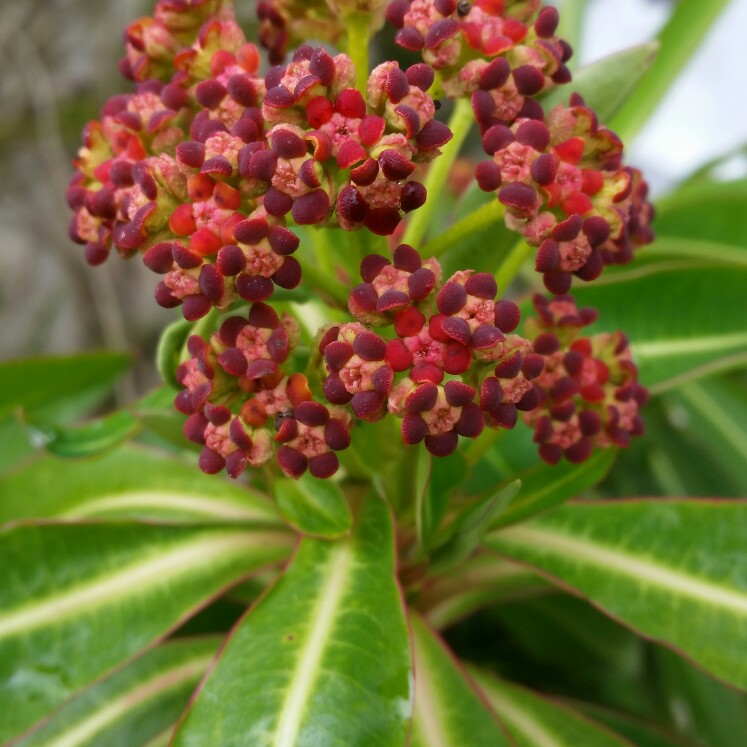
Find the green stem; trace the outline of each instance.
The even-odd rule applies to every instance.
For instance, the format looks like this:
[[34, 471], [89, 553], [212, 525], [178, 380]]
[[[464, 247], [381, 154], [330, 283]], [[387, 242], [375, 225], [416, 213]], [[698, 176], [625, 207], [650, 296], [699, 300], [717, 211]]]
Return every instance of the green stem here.
[[487, 203], [456, 223], [424, 246], [421, 252], [422, 256], [439, 256], [459, 242], [477, 232], [494, 224], [503, 219], [505, 208], [496, 198]]
[[448, 124], [453, 136], [451, 140], [441, 149], [441, 154], [431, 165], [425, 181], [428, 200], [418, 211], [414, 212], [408, 223], [402, 242], [416, 247], [420, 245], [438, 204], [438, 198], [448, 178], [451, 168], [474, 121], [474, 116], [470, 101], [466, 99], [461, 99], [456, 102], [454, 110]]
[[354, 65], [356, 72], [356, 87], [365, 99], [369, 70], [370, 19], [368, 14], [360, 13], [351, 13], [345, 17], [344, 21], [347, 28], [347, 53]]
[[714, 22], [730, 0], [681, 0], [676, 5], [667, 23], [657, 36], [661, 44], [661, 49], [655, 60], [623, 107], [609, 125], [627, 145], [640, 131], [658, 107], [684, 67], [692, 58]]
[[521, 239], [513, 247], [503, 260], [495, 274], [495, 278], [500, 292], [506, 289], [519, 272], [526, 259], [534, 253], [535, 248], [531, 246]]
[[302, 269], [303, 277], [314, 288], [321, 291], [331, 299], [335, 301], [340, 308], [347, 309], [348, 291], [346, 287], [332, 276], [317, 266], [309, 263], [302, 263]]
[[563, 0], [560, 6], [560, 21], [557, 34], [561, 38], [567, 41], [574, 49], [574, 55], [571, 61], [571, 67], [580, 58], [579, 54], [584, 26], [587, 3], [588, 0]]

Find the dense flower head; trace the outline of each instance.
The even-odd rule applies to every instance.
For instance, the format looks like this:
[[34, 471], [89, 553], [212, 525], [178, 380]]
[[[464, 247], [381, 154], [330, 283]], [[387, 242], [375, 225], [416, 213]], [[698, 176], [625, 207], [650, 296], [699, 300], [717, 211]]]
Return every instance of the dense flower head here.
[[[405, 444], [425, 443], [426, 448], [435, 456], [447, 456], [457, 447], [459, 435], [472, 438], [479, 436], [484, 427], [511, 428], [516, 424], [519, 410], [531, 410], [539, 401], [532, 381], [541, 371], [543, 359], [532, 350], [531, 342], [513, 333], [520, 321], [519, 308], [509, 300], [494, 300], [498, 290], [492, 275], [461, 270], [442, 283], [442, 268], [434, 258], [423, 261], [416, 249], [403, 244], [394, 251], [392, 261], [380, 255], [369, 255], [360, 263], [363, 282], [351, 291], [349, 308], [360, 322], [331, 326], [321, 334], [318, 348], [327, 373], [323, 391], [330, 402], [337, 405], [349, 404], [356, 417], [374, 421], [389, 413], [402, 418], [402, 433]], [[369, 326], [393, 326], [394, 336], [386, 338], [372, 331]]]
[[511, 127], [493, 125], [483, 134], [483, 147], [493, 160], [479, 163], [476, 173], [477, 182], [484, 191], [495, 191], [499, 200], [507, 208], [506, 225], [523, 235], [529, 244], [538, 247], [535, 267], [543, 276], [547, 289], [560, 295], [570, 289], [572, 274], [586, 281], [598, 278], [605, 264], [629, 262], [635, 249], [653, 240], [649, 223], [654, 211], [647, 199], [647, 186], [639, 171], [622, 165], [622, 143], [612, 131], [599, 126], [595, 113], [574, 93], [570, 107], [557, 106], [544, 117], [517, 119]]
[[569, 82], [570, 74], [565, 64], [573, 53], [570, 46], [555, 36], [559, 13], [553, 8], [540, 8], [540, 0], [526, 0], [519, 2], [493, 0], [392, 0], [387, 11], [387, 17], [398, 30], [395, 39], [400, 46], [411, 51], [421, 51], [424, 61], [437, 70], [444, 93], [451, 98], [470, 97], [477, 120], [483, 128], [498, 122], [509, 124], [518, 117], [536, 111], [538, 107], [532, 98], [555, 84]]
[[639, 410], [648, 400], [648, 392], [637, 382], [637, 369], [632, 360], [627, 338], [620, 332], [583, 335], [581, 330], [597, 318], [592, 309], [578, 309], [572, 296], [558, 296], [550, 301], [539, 295], [534, 300], [538, 316], [526, 325], [536, 353], [544, 357], [544, 370], [533, 380], [539, 394], [539, 407], [525, 414], [525, 422], [534, 429], [534, 439], [539, 445], [540, 457], [553, 465], [563, 457], [576, 464], [588, 458], [595, 447], [628, 446], [631, 437], [642, 435], [644, 426]]
[[234, 316], [227, 318], [207, 342], [196, 334], [189, 339], [188, 348], [191, 357], [177, 370], [177, 380], [184, 387], [175, 400], [176, 408], [189, 416], [185, 424], [185, 436], [203, 446], [200, 458], [200, 468], [210, 473], [226, 470], [231, 477], [238, 477], [247, 466], [261, 466], [275, 456], [281, 469], [290, 476], [298, 477], [308, 469], [315, 477], [329, 477], [337, 471], [339, 463], [335, 452], [347, 448], [350, 442], [348, 413], [314, 400], [305, 376], [298, 373], [287, 374], [283, 367], [298, 340], [298, 324], [286, 314], [279, 316], [269, 305], [255, 302], [246, 317]]
[[[121, 73], [134, 84], [132, 92], [113, 96], [85, 130], [66, 198], [73, 212], [69, 236], [85, 246], [87, 262], [98, 265], [113, 251], [126, 258], [138, 255], [160, 279], [154, 294], [159, 305], [179, 308], [188, 321], [247, 305], [248, 313], [206, 319], [204, 336], [193, 335], [175, 377], [182, 388], [174, 403], [187, 417], [184, 434], [202, 447], [199, 464], [209, 474], [225, 469], [231, 477], [275, 460], [285, 475], [331, 477], [339, 468], [337, 453], [350, 446], [352, 422], [398, 417], [404, 444], [423, 444], [432, 455], [445, 456], [456, 450], [460, 437], [477, 438], [485, 428], [513, 428], [522, 411], [546, 461], [582, 461], [595, 446], [623, 445], [643, 429], [638, 410], [646, 399], [622, 333], [583, 336], [580, 330], [595, 318], [566, 295], [572, 276], [593, 280], [606, 264], [628, 262], [636, 248], [651, 241], [652, 209], [641, 172], [622, 164], [622, 143], [574, 93], [569, 104], [545, 113], [539, 96], [569, 79], [570, 46], [556, 36], [558, 13], [534, 0], [264, 0], [258, 4], [259, 40], [268, 48], [271, 67], [260, 74], [260, 54], [236, 22], [231, 0], [158, 0], [153, 16], [140, 18], [126, 29]], [[457, 192], [473, 178], [505, 206], [505, 224], [537, 249], [536, 267], [554, 298], [535, 297], [535, 314], [519, 336], [520, 307], [501, 297], [493, 274], [463, 268], [444, 278], [440, 263], [402, 242], [389, 253], [407, 215], [426, 203], [429, 170], [454, 135], [437, 117], [440, 95], [468, 100], [489, 160], [461, 169]], [[299, 322], [270, 306], [276, 287], [292, 290], [303, 280], [298, 226], [325, 227], [332, 231], [364, 230], [391, 240], [360, 263], [361, 282], [350, 289], [347, 320], [338, 316], [319, 330], [309, 366], [299, 372]], [[409, 68], [388, 60], [362, 73], [348, 55], [305, 43], [309, 37], [332, 44], [344, 42], [357, 60], [353, 28], [377, 31], [386, 17], [396, 29], [396, 43], [423, 56]], [[346, 257], [341, 260], [335, 284], [348, 278]], [[314, 283], [326, 291], [320, 265]]]

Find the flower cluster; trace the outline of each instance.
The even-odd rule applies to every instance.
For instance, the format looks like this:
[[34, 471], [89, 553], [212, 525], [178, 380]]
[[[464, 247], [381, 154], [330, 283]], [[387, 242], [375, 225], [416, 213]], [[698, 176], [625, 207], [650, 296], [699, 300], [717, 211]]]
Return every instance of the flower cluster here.
[[[513, 333], [521, 319], [518, 307], [510, 300], [495, 301], [497, 286], [489, 274], [461, 270], [442, 284], [440, 264], [433, 258], [423, 261], [416, 250], [404, 243], [395, 249], [392, 262], [380, 255], [368, 255], [360, 265], [363, 282], [351, 291], [349, 309], [360, 322], [332, 325], [322, 333], [319, 346], [327, 374], [324, 384], [325, 397], [335, 405], [349, 404], [355, 416], [365, 420], [378, 420], [387, 412], [402, 418], [402, 436], [406, 444], [424, 443], [433, 455], [446, 456], [456, 449], [459, 435], [476, 439], [486, 425], [495, 428], [511, 428], [516, 424], [518, 410], [531, 410], [540, 400], [531, 381], [542, 371], [542, 357], [534, 353], [530, 342]], [[395, 336], [387, 339], [373, 332], [368, 326], [393, 326]]]
[[570, 46], [554, 35], [559, 21], [557, 11], [550, 7], [539, 10], [540, 0], [474, 0], [393, 0], [387, 10], [387, 18], [398, 30], [394, 40], [406, 50], [421, 52], [425, 62], [438, 71], [444, 92], [450, 98], [470, 97], [480, 127], [486, 128], [496, 121], [509, 122], [520, 116], [529, 116], [541, 109], [532, 98], [554, 84], [569, 82], [570, 74], [565, 64], [573, 53]]
[[[622, 334], [582, 337], [580, 329], [594, 319], [565, 296], [573, 275], [591, 281], [606, 264], [628, 261], [637, 247], [650, 241], [652, 211], [640, 171], [623, 166], [621, 142], [575, 94], [568, 105], [545, 112], [539, 96], [569, 79], [570, 46], [556, 36], [558, 13], [534, 0], [266, 0], [258, 3], [259, 39], [268, 49], [272, 67], [260, 75], [260, 54], [235, 21], [231, 0], [158, 0], [153, 17], [140, 18], [127, 29], [121, 70], [135, 90], [112, 97], [86, 129], [66, 197], [74, 214], [69, 232], [95, 266], [114, 250], [123, 257], [140, 255], [148, 268], [162, 276], [154, 294], [161, 307], [179, 307], [188, 321], [244, 304], [249, 313], [229, 316], [188, 341], [189, 358], [178, 367], [176, 408], [187, 416], [185, 436], [202, 446], [199, 466], [208, 473], [226, 470], [231, 477], [275, 459], [285, 475], [329, 477], [339, 469], [338, 452], [349, 447], [353, 420], [372, 421], [391, 415], [401, 419], [402, 439], [442, 457], [455, 451], [460, 437], [477, 438], [484, 428], [513, 428], [522, 411], [546, 461], [583, 461], [594, 446], [622, 445], [643, 430], [638, 410], [646, 399]], [[500, 298], [493, 275], [464, 268], [445, 279], [439, 262], [402, 243], [385, 255], [371, 253], [361, 261], [361, 282], [349, 292], [349, 319], [326, 324], [318, 333], [308, 380], [297, 368], [298, 322], [268, 305], [276, 287], [293, 290], [302, 280], [297, 226], [323, 226], [335, 231], [363, 230], [393, 240], [406, 215], [424, 205], [428, 194], [419, 179], [454, 134], [435, 117], [439, 104], [430, 94], [463, 99], [468, 121], [471, 106], [488, 157], [473, 170], [477, 183], [506, 206], [505, 224], [537, 248], [536, 267], [555, 300], [535, 299], [537, 319], [526, 323], [529, 340], [516, 333], [521, 315], [515, 302]], [[386, 17], [396, 28], [396, 43], [423, 57], [405, 70], [395, 61], [382, 62], [371, 71], [356, 71], [350, 56], [302, 43], [310, 37], [333, 44], [346, 39], [354, 57], [356, 36], [380, 29]]]
[[544, 117], [517, 119], [511, 127], [501, 124], [492, 125], [483, 135], [483, 147], [493, 160], [480, 163], [475, 171], [478, 183], [484, 191], [496, 191], [499, 201], [507, 207], [506, 224], [521, 234], [531, 246], [539, 246], [535, 267], [543, 276], [546, 289], [561, 295], [569, 290], [573, 274], [587, 281], [598, 277], [605, 264], [629, 262], [636, 248], [653, 240], [649, 224], [654, 209], [646, 199], [647, 187], [638, 170], [621, 165], [622, 143], [614, 133], [598, 124], [595, 113], [574, 93], [570, 108], [559, 105]]
[[534, 429], [534, 440], [538, 443], [541, 457], [553, 465], [563, 457], [576, 464], [589, 457], [594, 447], [627, 446], [631, 438], [643, 434], [644, 426], [639, 411], [649, 398], [646, 389], [638, 383], [636, 366], [632, 361], [627, 338], [620, 332], [583, 336], [581, 330], [596, 320], [596, 311], [588, 308], [578, 309], [573, 298], [567, 295], [557, 296], [550, 301], [538, 294], [533, 300], [538, 316], [527, 323], [528, 332], [533, 333], [533, 350], [544, 358], [544, 371], [533, 381], [540, 396], [539, 407], [525, 414], [525, 422]]
[[335, 452], [348, 448], [350, 416], [337, 408], [329, 408], [314, 400], [305, 377], [298, 373], [287, 374], [282, 367], [298, 342], [298, 324], [286, 314], [280, 316], [267, 304], [259, 302], [252, 305], [247, 317], [230, 316], [208, 342], [195, 334], [187, 341], [191, 358], [179, 367], [176, 378], [184, 388], [176, 397], [176, 408], [189, 416], [184, 427], [185, 434], [190, 440], [203, 446], [199, 462], [204, 472], [215, 473], [225, 468], [231, 477], [237, 478], [248, 465], [259, 466], [266, 463], [275, 455], [280, 468], [289, 476], [298, 477], [308, 469], [312, 475], [322, 478], [329, 477], [337, 471], [339, 463]]

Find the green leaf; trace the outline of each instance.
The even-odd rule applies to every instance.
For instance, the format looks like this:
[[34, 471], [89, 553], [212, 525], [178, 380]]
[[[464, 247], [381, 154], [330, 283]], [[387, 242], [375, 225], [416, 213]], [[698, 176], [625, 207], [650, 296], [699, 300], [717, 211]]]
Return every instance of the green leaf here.
[[[736, 312], [744, 306], [744, 289], [747, 285], [747, 267], [726, 266], [690, 267], [651, 265], [630, 273], [624, 282], [601, 283], [574, 289], [578, 304], [598, 308], [600, 315], [598, 322], [588, 329], [592, 332], [622, 330], [630, 337], [634, 359], [639, 366], [641, 382], [657, 393], [700, 375], [747, 363], [747, 331], [744, 324], [744, 315]], [[669, 309], [672, 313], [662, 314], [661, 309]]]
[[428, 580], [416, 601], [417, 607], [431, 626], [437, 629], [443, 629], [466, 617], [482, 607], [500, 604], [546, 591], [553, 588], [541, 576], [525, 567], [496, 557], [491, 553], [483, 552], [474, 556], [456, 568]]
[[519, 493], [495, 519], [492, 523], [492, 529], [519, 522], [563, 503], [567, 500], [578, 496], [601, 481], [608, 472], [617, 457], [617, 450], [610, 448], [597, 451], [581, 465], [566, 463], [555, 465], [541, 464], [520, 474], [521, 486]]
[[338, 537], [348, 532], [352, 525], [352, 517], [345, 496], [337, 485], [327, 480], [320, 480], [307, 473], [298, 480], [286, 479], [278, 479], [273, 482], [273, 493], [280, 511], [290, 524], [303, 533], [326, 538]]
[[157, 369], [163, 380], [173, 388], [180, 389], [180, 385], [176, 379], [176, 371], [180, 364], [182, 353], [188, 337], [194, 332], [194, 324], [184, 319], [179, 319], [166, 327], [161, 334], [156, 353], [156, 363]]
[[271, 503], [258, 492], [246, 487], [239, 487], [223, 478], [205, 475], [194, 466], [139, 447], [128, 446], [97, 458], [72, 461], [46, 456], [0, 478], [0, 524], [21, 519], [46, 518], [66, 519], [119, 518], [180, 522], [239, 521], [278, 525], [279, 519]]
[[128, 666], [87, 689], [70, 701], [39, 729], [17, 743], [18, 747], [143, 747], [150, 740], [172, 730], [192, 693], [211, 662], [220, 642], [218, 636], [200, 639], [179, 639], [165, 643], [148, 652]]
[[[672, 193], [656, 201], [656, 232], [658, 237], [675, 237], [690, 240], [694, 239], [736, 247], [743, 255], [747, 254], [747, 212], [743, 208], [747, 200], [747, 179], [722, 182], [702, 180]], [[651, 248], [656, 248], [657, 241]]]
[[91, 524], [22, 525], [0, 531], [0, 567], [8, 570], [0, 591], [0, 731], [2, 741], [21, 733], [93, 680], [156, 641], [216, 594], [263, 565], [283, 559], [289, 551], [289, 534], [276, 530], [152, 526], [142, 523]]
[[715, 675], [737, 686], [747, 687], [747, 661], [742, 653], [747, 621], [747, 501], [633, 500], [610, 503], [590, 502], [567, 505], [528, 523], [494, 532], [486, 536], [485, 546], [509, 558], [526, 562], [582, 593], [606, 612], [647, 636], [677, 648]]
[[573, 74], [573, 79], [570, 85], [557, 87], [540, 100], [546, 112], [560, 104], [567, 106], [571, 92], [579, 93], [585, 101], [596, 113], [603, 124], [609, 121], [618, 111], [638, 85], [641, 79], [654, 61], [659, 49], [659, 42], [651, 42], [619, 51], [583, 67]]
[[498, 679], [470, 666], [469, 672], [507, 728], [518, 747], [612, 747], [634, 747], [628, 741], [570, 709], [543, 698], [522, 687]]
[[0, 365], [0, 419], [10, 418], [19, 408], [27, 412], [38, 413], [51, 406], [58, 412], [60, 399], [79, 397], [84, 390], [99, 393], [108, 389], [129, 364], [129, 356], [117, 353], [93, 353], [67, 357], [39, 358], [10, 361]]
[[27, 418], [26, 423], [32, 442], [43, 447], [52, 454], [65, 458], [91, 456], [113, 448], [136, 434], [140, 428], [140, 424], [129, 412], [121, 410], [81, 425], [73, 426], [56, 425], [40, 419]]
[[414, 709], [411, 732], [410, 747], [496, 747], [509, 745], [501, 726], [444, 645], [418, 616], [412, 614], [410, 621], [415, 654], [416, 688]]
[[451, 568], [460, 564], [476, 551], [481, 544], [485, 532], [508, 507], [521, 488], [521, 480], [514, 480], [496, 492], [481, 499], [467, 509], [455, 523], [452, 536], [434, 555], [432, 563], [432, 569], [437, 572]]
[[624, 106], [611, 121], [610, 126], [626, 143], [632, 140], [656, 110], [686, 64], [690, 61], [716, 19], [728, 4], [730, 0], [682, 0], [675, 5], [668, 22], [657, 36], [662, 48], [651, 67], [627, 100]]
[[352, 537], [330, 543], [310, 538], [304, 540], [287, 572], [238, 625], [175, 735], [173, 747], [216, 745], [231, 747], [242, 745], [295, 745], [299, 747], [404, 747], [412, 699], [410, 684], [411, 665], [406, 623], [395, 577], [393, 529], [386, 505], [373, 495], [360, 508]]

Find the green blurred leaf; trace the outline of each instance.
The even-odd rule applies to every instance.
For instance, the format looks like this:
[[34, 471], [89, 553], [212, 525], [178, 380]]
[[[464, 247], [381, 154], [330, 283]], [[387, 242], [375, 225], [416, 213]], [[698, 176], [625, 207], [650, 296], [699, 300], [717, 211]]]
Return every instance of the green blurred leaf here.
[[479, 500], [463, 512], [455, 522], [450, 538], [434, 553], [431, 566], [435, 573], [452, 568], [460, 564], [476, 551], [481, 544], [485, 533], [508, 508], [521, 488], [521, 480], [514, 480], [494, 493]]
[[315, 536], [330, 538], [338, 537], [348, 532], [352, 525], [352, 517], [345, 496], [337, 485], [327, 480], [320, 480], [307, 473], [297, 480], [285, 478], [274, 480], [272, 486], [273, 492], [278, 508], [289, 523], [303, 533]]
[[[676, 191], [656, 201], [656, 232], [659, 237], [675, 237], [691, 240], [695, 239], [715, 243], [722, 243], [736, 248], [747, 255], [747, 212], [743, 208], [747, 201], [747, 178], [724, 182], [703, 180]], [[641, 256], [649, 253], [647, 248]]]
[[744, 323], [744, 315], [736, 312], [744, 306], [744, 289], [747, 285], [747, 267], [725, 266], [698, 267], [660, 266], [652, 265], [630, 273], [624, 282], [600, 283], [575, 289], [574, 293], [580, 305], [596, 307], [600, 313], [598, 323], [588, 328], [591, 332], [622, 330], [630, 337], [634, 359], [639, 366], [641, 382], [657, 393], [698, 376], [747, 363], [747, 330]]
[[7, 573], [0, 590], [0, 717], [0, 739], [6, 740], [27, 729], [86, 685], [157, 640], [220, 591], [265, 564], [280, 560], [289, 553], [290, 535], [278, 530], [172, 527], [135, 523], [99, 524], [21, 525], [0, 531], [0, 565]]
[[512, 600], [543, 592], [553, 587], [536, 573], [523, 566], [496, 557], [491, 553], [484, 552], [475, 555], [456, 568], [428, 579], [416, 601], [417, 608], [433, 628], [444, 629], [484, 606], [502, 604]]
[[574, 72], [571, 85], [557, 87], [541, 99], [544, 109], [548, 111], [560, 103], [567, 106], [571, 92], [579, 93], [595, 112], [603, 124], [609, 121], [618, 111], [639, 84], [641, 79], [654, 61], [659, 49], [659, 42], [652, 42], [621, 50], [585, 66]]
[[628, 741], [570, 709], [543, 698], [522, 687], [500, 680], [471, 666], [468, 673], [478, 685], [515, 740], [517, 747], [580, 747], [634, 747]]
[[601, 481], [610, 469], [617, 456], [617, 451], [611, 448], [599, 450], [583, 463], [579, 465], [564, 463], [556, 465], [541, 464], [520, 474], [521, 486], [518, 496], [496, 517], [492, 524], [493, 529], [521, 521], [561, 504], [567, 500], [578, 496]]
[[610, 127], [628, 144], [648, 121], [672, 86], [685, 66], [692, 58], [713, 24], [730, 0], [681, 0], [675, 5], [668, 21], [657, 36], [661, 48], [654, 62], [627, 100], [624, 106], [611, 121]]
[[494, 713], [489, 710], [472, 684], [458, 667], [453, 657], [443, 644], [418, 616], [412, 614], [410, 621], [415, 654], [416, 687], [415, 702], [411, 731], [410, 747], [495, 747], [510, 745]]
[[709, 671], [732, 684], [747, 688], [747, 659], [742, 655], [747, 613], [747, 501], [633, 500], [624, 502], [592, 502], [569, 504], [530, 522], [488, 534], [485, 545], [500, 554], [535, 566], [585, 595], [601, 609], [649, 637], [678, 648]]
[[168, 642], [148, 652], [128, 666], [87, 689], [70, 701], [39, 729], [17, 743], [17, 747], [142, 747], [151, 740], [173, 729], [190, 696], [207, 669], [220, 643], [220, 637], [197, 639], [182, 639]]
[[412, 699], [410, 650], [402, 603], [395, 578], [393, 530], [387, 508], [378, 498], [370, 495], [359, 512], [352, 537], [334, 542], [305, 538], [287, 572], [238, 625], [175, 735], [174, 747], [217, 745], [228, 747], [259, 744], [388, 747], [405, 746]]
[[83, 390], [100, 393], [108, 390], [121, 373], [127, 368], [130, 362], [129, 356], [118, 353], [93, 353], [74, 356], [27, 359], [11, 361], [0, 365], [0, 419], [10, 418], [18, 409], [33, 413], [43, 412], [46, 407], [53, 405], [57, 408], [61, 399], [79, 396]]
[[238, 521], [278, 525], [279, 518], [271, 503], [260, 493], [247, 487], [240, 487], [224, 478], [205, 475], [194, 466], [140, 447], [128, 446], [94, 459], [70, 461], [51, 456], [44, 456], [25, 466], [0, 478], [0, 524], [21, 519], [53, 518], [57, 519], [120, 518], [175, 522]]
[[176, 381], [176, 371], [181, 362], [181, 358], [187, 339], [194, 331], [194, 323], [183, 319], [179, 319], [166, 327], [161, 334], [156, 351], [156, 363], [157, 369], [163, 380], [173, 388], [180, 389], [181, 385]]

